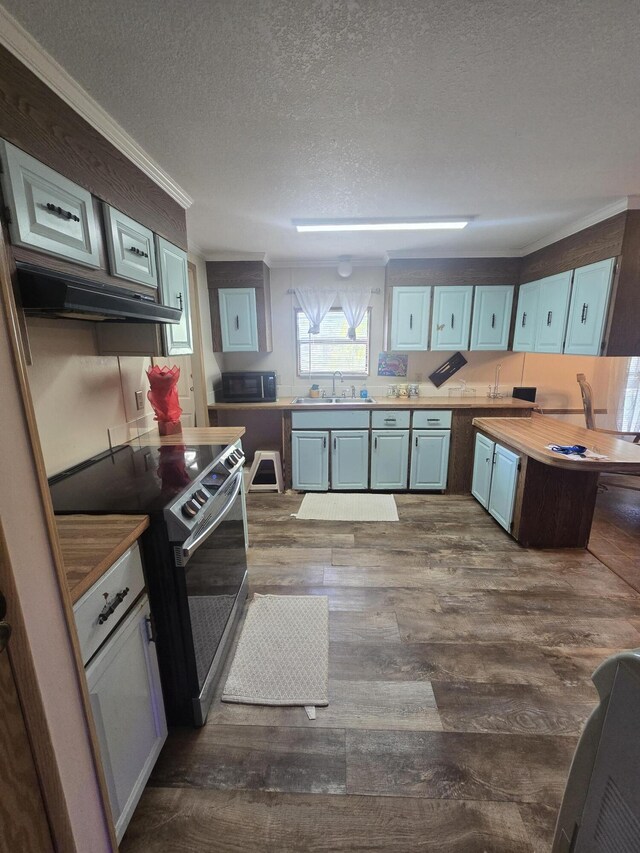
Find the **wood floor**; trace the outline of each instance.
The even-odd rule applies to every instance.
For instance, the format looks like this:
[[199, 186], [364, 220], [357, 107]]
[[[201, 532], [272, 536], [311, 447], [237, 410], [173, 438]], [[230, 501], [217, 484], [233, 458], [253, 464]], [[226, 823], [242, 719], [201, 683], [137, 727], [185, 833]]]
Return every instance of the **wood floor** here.
[[599, 662], [620, 649], [640, 646], [640, 594], [587, 551], [532, 551], [521, 548], [469, 497], [397, 495], [400, 523], [332, 523], [293, 520], [301, 495], [249, 495], [251, 591], [264, 593], [328, 595], [330, 604], [330, 705], [309, 722], [303, 710], [222, 704], [217, 698], [205, 728], [172, 732], [121, 846], [123, 853], [284, 853], [362, 851], [405, 853], [549, 853], [557, 810], [578, 734], [598, 698], [589, 676]]

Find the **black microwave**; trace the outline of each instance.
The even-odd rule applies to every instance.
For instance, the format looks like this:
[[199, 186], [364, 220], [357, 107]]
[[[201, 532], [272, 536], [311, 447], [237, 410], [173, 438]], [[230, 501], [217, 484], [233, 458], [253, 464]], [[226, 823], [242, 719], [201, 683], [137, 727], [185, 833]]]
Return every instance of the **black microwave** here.
[[229, 403], [254, 402], [276, 402], [276, 374], [272, 371], [239, 371], [235, 372], [222, 372], [221, 380], [216, 389], [216, 399], [220, 395], [221, 401]]

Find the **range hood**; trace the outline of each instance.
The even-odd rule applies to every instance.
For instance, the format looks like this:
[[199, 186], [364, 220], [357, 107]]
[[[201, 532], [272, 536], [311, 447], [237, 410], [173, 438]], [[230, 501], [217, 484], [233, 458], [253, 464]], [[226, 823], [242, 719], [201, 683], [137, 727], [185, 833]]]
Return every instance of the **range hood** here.
[[24, 263], [17, 262], [16, 266], [23, 310], [28, 316], [53, 317], [94, 321], [167, 324], [180, 322], [182, 311], [158, 304], [153, 297], [123, 288], [110, 286], [86, 280], [80, 277], [66, 274]]

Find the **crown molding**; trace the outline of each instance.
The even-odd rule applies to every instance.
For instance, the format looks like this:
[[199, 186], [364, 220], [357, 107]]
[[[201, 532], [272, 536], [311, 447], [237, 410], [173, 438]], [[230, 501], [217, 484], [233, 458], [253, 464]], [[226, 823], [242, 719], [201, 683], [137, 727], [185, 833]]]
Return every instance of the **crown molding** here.
[[610, 218], [629, 209], [634, 209], [640, 205], [640, 196], [629, 196], [618, 200], [587, 215], [547, 235], [539, 240], [525, 246], [520, 251], [521, 256], [526, 256], [598, 223]]
[[4, 8], [0, 5], [0, 43], [24, 64], [66, 103], [181, 206], [186, 210], [194, 201], [77, 82], [68, 73]]

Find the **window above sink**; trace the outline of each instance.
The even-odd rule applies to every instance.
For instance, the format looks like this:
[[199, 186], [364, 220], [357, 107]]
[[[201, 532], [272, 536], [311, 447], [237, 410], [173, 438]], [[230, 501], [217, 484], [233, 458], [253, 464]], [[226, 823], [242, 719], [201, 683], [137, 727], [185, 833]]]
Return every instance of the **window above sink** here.
[[320, 324], [320, 332], [315, 335], [308, 334], [309, 322], [302, 310], [295, 310], [297, 376], [302, 377], [316, 377], [331, 376], [337, 371], [341, 371], [345, 378], [367, 377], [369, 372], [370, 328], [370, 309], [368, 309], [361, 323], [356, 330], [356, 340], [352, 341], [347, 337], [348, 326], [346, 318], [342, 310], [333, 308], [327, 313]]

